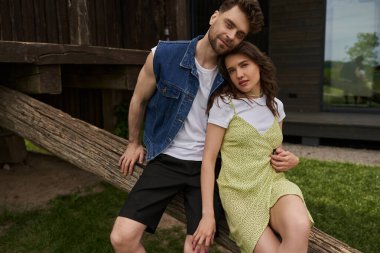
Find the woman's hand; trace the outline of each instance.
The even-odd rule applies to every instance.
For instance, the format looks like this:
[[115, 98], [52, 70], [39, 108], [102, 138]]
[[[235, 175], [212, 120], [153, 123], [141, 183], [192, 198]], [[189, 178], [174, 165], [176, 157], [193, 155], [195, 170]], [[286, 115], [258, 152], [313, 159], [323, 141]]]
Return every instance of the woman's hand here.
[[214, 243], [214, 238], [216, 230], [216, 224], [215, 219], [213, 215], [203, 215], [203, 216], [199, 224], [197, 229], [193, 235], [193, 239], [192, 244], [194, 252], [199, 252], [203, 253], [204, 252], [208, 252], [208, 248]]
[[278, 172], [285, 172], [293, 168], [299, 164], [299, 158], [291, 152], [285, 150], [281, 147], [278, 147], [271, 156], [271, 164], [274, 169]]

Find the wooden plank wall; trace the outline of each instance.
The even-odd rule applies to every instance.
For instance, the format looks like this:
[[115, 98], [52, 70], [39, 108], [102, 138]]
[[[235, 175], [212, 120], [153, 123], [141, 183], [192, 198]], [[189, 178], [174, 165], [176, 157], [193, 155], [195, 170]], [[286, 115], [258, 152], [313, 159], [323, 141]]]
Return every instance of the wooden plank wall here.
[[42, 42], [68, 44], [70, 43], [68, 20], [68, 0], [56, 0], [52, 1], [46, 0], [0, 0], [0, 40], [17, 41]]
[[271, 0], [269, 10], [270, 33], [269, 44], [269, 53], [273, 60], [278, 70], [278, 77], [280, 89], [279, 96], [286, 106], [286, 111], [309, 112], [319, 112], [321, 100], [321, 83], [324, 54], [325, 4], [325, 0], [295, 0], [291, 1], [275, 0]]
[[211, 0], [207, 1], [199, 0], [193, 0], [192, 2], [191, 0], [192, 18], [193, 18], [192, 23], [192, 35], [193, 37], [204, 34], [206, 33], [209, 27], [209, 21], [211, 16], [219, 7], [223, 0]]
[[[182, 35], [186, 29], [186, 18], [181, 14], [181, 21], [177, 20], [178, 11], [185, 12], [188, 4], [185, 0], [178, 1], [170, 0], [55, 0], [0, 0], [0, 40], [38, 42], [66, 44], [87, 44], [95, 46], [101, 46], [122, 48], [145, 49], [149, 50], [161, 39], [169, 39], [174, 40], [180, 37], [187, 40], [187, 35]], [[167, 37], [164, 31], [166, 26], [171, 33]], [[78, 39], [79, 35], [83, 40]]]
[[[149, 50], [160, 40], [170, 39], [174, 40], [178, 38], [187, 39], [186, 19], [183, 14], [187, 7], [187, 0], [57, 0], [0, 0], [0, 40], [9, 41], [41, 42], [46, 43], [73, 44]], [[61, 95], [38, 95], [39, 99], [97, 126], [102, 127], [111, 123], [105, 123], [101, 113], [108, 107], [107, 103], [112, 100], [112, 106], [116, 104], [115, 97], [119, 101], [130, 98], [131, 91], [119, 91], [99, 89], [82, 89], [66, 87]], [[169, 35], [165, 34], [165, 27], [169, 28]], [[177, 17], [181, 17], [180, 23]], [[64, 88], [66, 83], [62, 83]]]

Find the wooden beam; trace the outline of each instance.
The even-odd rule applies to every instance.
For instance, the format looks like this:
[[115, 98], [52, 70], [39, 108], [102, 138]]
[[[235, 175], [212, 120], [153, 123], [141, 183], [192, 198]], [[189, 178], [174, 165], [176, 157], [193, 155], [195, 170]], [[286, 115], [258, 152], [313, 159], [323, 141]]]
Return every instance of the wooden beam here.
[[5, 74], [9, 76], [6, 78], [7, 86], [12, 87], [12, 88], [26, 93], [35, 94], [60, 94], [62, 90], [61, 79], [61, 70], [60, 65], [43, 65], [39, 66], [30, 64], [23, 64], [21, 65], [11, 65], [9, 73]]
[[23, 64], [6, 64], [4, 63], [0, 65], [0, 82], [9, 87], [25, 93], [34, 94], [60, 94], [64, 86], [65, 87], [86, 89], [129, 90], [134, 90], [138, 74], [141, 68], [140, 65], [78, 65], [67, 64], [61, 65], [45, 65]]
[[74, 65], [65, 65], [61, 67], [63, 68], [62, 81], [64, 87], [81, 88], [111, 89], [120, 90], [134, 90], [137, 79], [138, 74], [142, 66], [132, 65], [121, 66], [115, 65], [83, 65], [79, 67]]
[[143, 65], [149, 52], [144, 50], [125, 49], [104, 47], [100, 47], [81, 45], [53, 44], [51, 43], [26, 42], [8, 41], [0, 41], [0, 63], [31, 63], [39, 65], [64, 64], [94, 64], [137, 65]]
[[[118, 161], [129, 141], [113, 135], [106, 131], [74, 118], [63, 112], [16, 91], [0, 86], [0, 126], [8, 129], [28, 139], [51, 152], [53, 154], [67, 161], [80, 168], [95, 174], [114, 185], [129, 192], [143, 171], [141, 167], [135, 167], [135, 170], [131, 176], [123, 177], [118, 168]], [[336, 253], [340, 252], [351, 253], [361, 253], [359, 251], [322, 232], [314, 227], [310, 236], [309, 253]], [[179, 195], [177, 196], [168, 207], [167, 212], [181, 221], [185, 221], [183, 202]], [[239, 252], [236, 246], [228, 237], [228, 230], [225, 221], [221, 224], [220, 231], [220, 236], [215, 240], [219, 243], [234, 252]]]

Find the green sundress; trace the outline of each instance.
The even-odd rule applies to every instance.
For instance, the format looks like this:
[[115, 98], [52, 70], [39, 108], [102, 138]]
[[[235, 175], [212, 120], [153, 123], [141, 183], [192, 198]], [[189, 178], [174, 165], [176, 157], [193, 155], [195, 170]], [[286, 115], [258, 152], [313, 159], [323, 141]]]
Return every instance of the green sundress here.
[[[255, 128], [238, 115], [236, 113], [233, 104], [231, 104], [234, 110], [234, 115], [225, 134], [221, 149], [222, 161], [222, 167], [219, 176], [217, 180], [223, 207], [225, 211], [231, 239], [235, 241], [243, 253], [252, 253], [257, 242], [264, 230], [268, 226], [270, 215], [270, 209], [281, 196], [291, 194], [297, 195], [303, 199], [302, 193], [298, 186], [286, 179], [283, 173], [278, 173], [271, 167], [270, 160], [270, 155], [274, 149], [280, 146], [283, 138], [281, 130], [276, 116], [272, 125], [264, 134], [260, 134]], [[309, 213], [310, 220], [313, 221]]]

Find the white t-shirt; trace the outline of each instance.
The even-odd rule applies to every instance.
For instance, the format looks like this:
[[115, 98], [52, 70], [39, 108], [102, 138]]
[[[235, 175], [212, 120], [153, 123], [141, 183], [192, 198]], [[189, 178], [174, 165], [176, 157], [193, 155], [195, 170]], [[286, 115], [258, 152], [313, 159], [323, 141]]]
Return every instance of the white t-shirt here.
[[[218, 72], [217, 68], [209, 69], [204, 68], [195, 60], [199, 82], [199, 88], [188, 115], [182, 127], [171, 143], [162, 153], [184, 160], [202, 161], [205, 138], [205, 134], [207, 125], [207, 116], [206, 111], [208, 98], [212, 87], [212, 85]], [[156, 48], [152, 48], [152, 53], [154, 54]]]
[[[266, 96], [264, 95], [263, 97], [255, 99], [252, 101], [244, 98], [242, 99], [232, 99], [232, 102], [235, 108], [237, 115], [242, 118], [256, 129], [261, 134], [265, 133], [273, 124], [274, 116], [266, 105]], [[219, 126], [224, 128], [228, 128], [229, 124], [232, 119], [234, 115], [234, 110], [227, 98], [225, 103], [219, 96], [214, 102], [209, 114], [208, 122]], [[278, 121], [281, 122], [285, 118], [285, 114], [282, 102], [276, 98], [274, 99], [277, 103], [277, 110], [279, 114]]]

